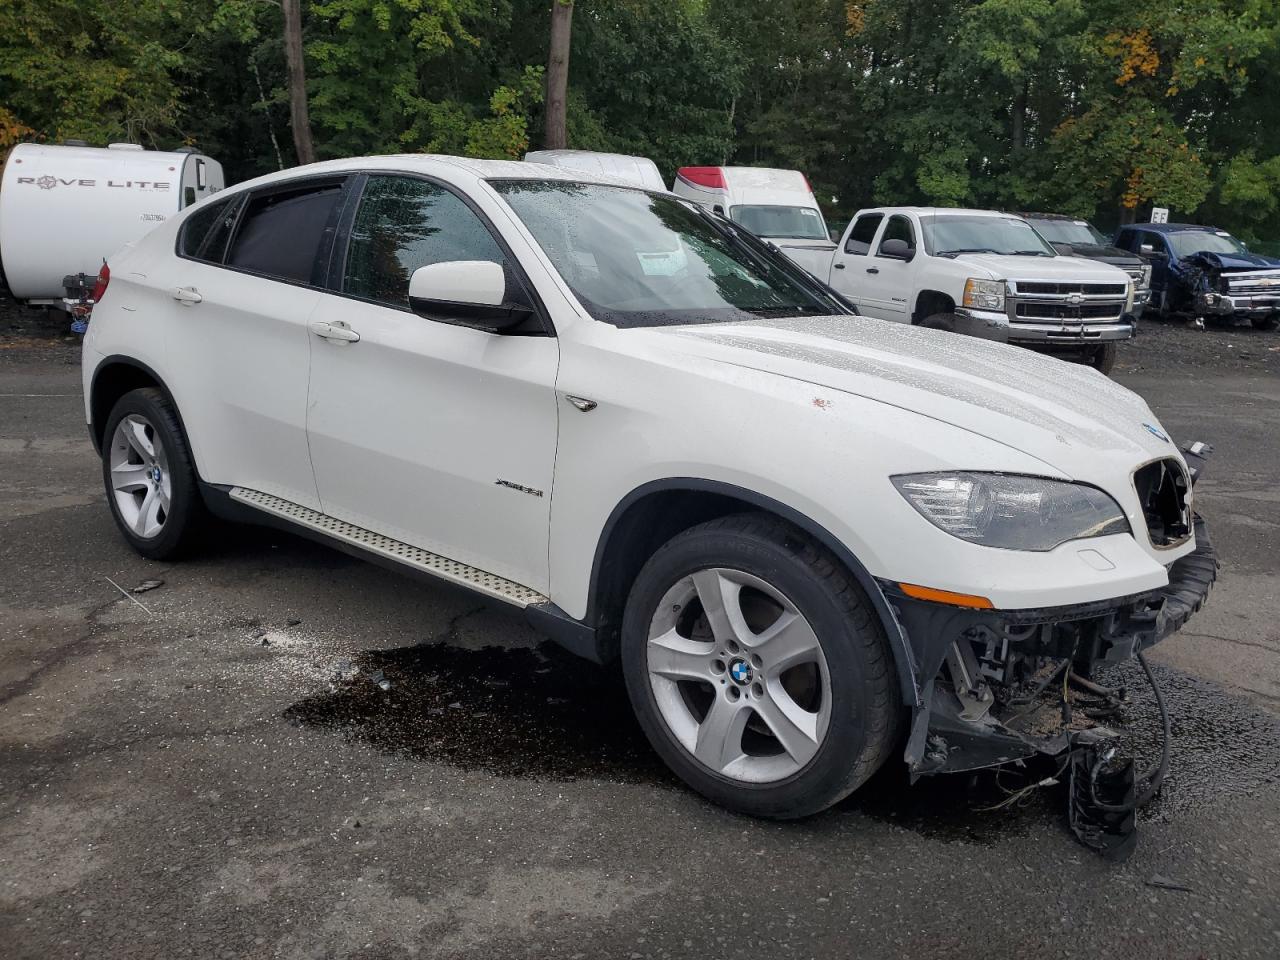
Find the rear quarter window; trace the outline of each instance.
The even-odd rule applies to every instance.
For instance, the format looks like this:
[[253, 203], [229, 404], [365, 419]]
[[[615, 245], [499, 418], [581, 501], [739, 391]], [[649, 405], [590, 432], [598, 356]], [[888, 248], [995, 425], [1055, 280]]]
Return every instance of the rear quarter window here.
[[234, 227], [237, 212], [241, 198], [237, 196], [208, 206], [188, 217], [181, 229], [178, 246], [179, 255], [192, 259], [219, 264], [223, 261], [228, 240]]
[[227, 265], [275, 279], [307, 284], [312, 283], [318, 254], [327, 230], [333, 230], [343, 190], [341, 181], [260, 193], [250, 197], [226, 260]]

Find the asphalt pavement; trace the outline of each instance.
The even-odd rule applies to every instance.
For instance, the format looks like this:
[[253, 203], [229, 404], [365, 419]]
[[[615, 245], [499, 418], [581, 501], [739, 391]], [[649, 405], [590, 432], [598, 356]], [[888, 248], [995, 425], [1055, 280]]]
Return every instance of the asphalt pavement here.
[[[444, 586], [425, 585], [280, 532], [227, 526], [198, 558], [168, 565], [138, 558], [114, 532], [83, 424], [77, 346], [28, 316], [0, 326], [0, 957], [18, 958], [803, 957], [1276, 958], [1280, 943], [1280, 334], [1152, 327], [1122, 350], [1117, 379], [1144, 395], [1177, 439], [1209, 439], [1218, 450], [1198, 494], [1224, 565], [1208, 607], [1151, 656], [1174, 713], [1173, 768], [1161, 798], [1141, 817], [1138, 851], [1124, 864], [1109, 864], [1076, 843], [1066, 825], [1062, 787], [1047, 786], [994, 811], [1010, 780], [939, 778], [909, 786], [895, 767], [830, 812], [799, 823], [763, 823], [729, 814], [699, 799], [666, 773], [633, 723], [618, 679], [543, 644], [519, 616]], [[1112, 676], [1130, 684], [1137, 749], [1151, 751], [1159, 725], [1136, 670]]]

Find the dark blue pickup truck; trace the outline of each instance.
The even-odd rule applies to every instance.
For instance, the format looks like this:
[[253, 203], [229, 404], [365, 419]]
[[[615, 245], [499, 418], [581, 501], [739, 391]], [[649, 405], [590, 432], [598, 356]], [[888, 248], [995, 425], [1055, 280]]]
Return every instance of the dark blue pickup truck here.
[[1146, 311], [1167, 317], [1180, 316], [1228, 322], [1234, 319], [1248, 319], [1256, 329], [1271, 330], [1280, 325], [1280, 260], [1254, 254], [1227, 232], [1214, 227], [1184, 224], [1139, 223], [1122, 226], [1115, 237], [1115, 246], [1147, 258], [1152, 263], [1151, 300]]

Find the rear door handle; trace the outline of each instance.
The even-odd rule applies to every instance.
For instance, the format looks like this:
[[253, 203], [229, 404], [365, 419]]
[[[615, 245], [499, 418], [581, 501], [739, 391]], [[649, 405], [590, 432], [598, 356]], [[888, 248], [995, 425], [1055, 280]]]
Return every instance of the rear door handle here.
[[351, 329], [349, 325], [342, 321], [313, 321], [310, 325], [311, 331], [317, 336], [330, 342], [345, 343], [352, 343], [359, 342], [361, 338], [357, 332]]
[[201, 303], [203, 298], [196, 288], [192, 287], [177, 287], [172, 292], [173, 299], [185, 304], [191, 305]]
[[875, 267], [871, 267], [866, 269], [867, 274], [879, 274], [879, 268]]

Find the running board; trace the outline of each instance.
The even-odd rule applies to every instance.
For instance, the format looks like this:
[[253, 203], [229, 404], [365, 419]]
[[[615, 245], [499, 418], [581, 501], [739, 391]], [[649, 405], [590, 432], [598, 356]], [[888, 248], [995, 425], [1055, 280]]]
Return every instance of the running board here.
[[549, 602], [548, 598], [531, 589], [501, 577], [368, 530], [276, 496], [234, 486], [229, 493], [231, 499], [357, 549], [456, 584], [498, 600], [523, 608]]

